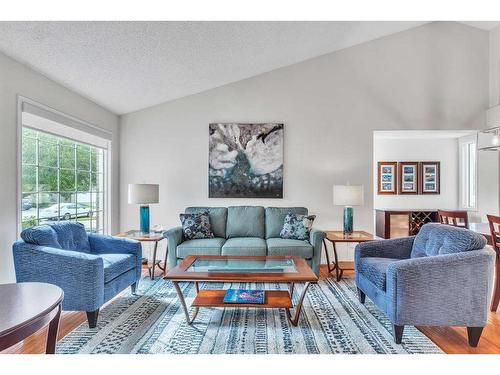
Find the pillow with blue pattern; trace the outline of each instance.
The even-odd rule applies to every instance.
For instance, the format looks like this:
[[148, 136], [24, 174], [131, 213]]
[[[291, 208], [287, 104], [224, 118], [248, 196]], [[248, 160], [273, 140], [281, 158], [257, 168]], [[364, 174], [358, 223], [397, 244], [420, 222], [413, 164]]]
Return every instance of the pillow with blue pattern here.
[[183, 232], [185, 239], [189, 240], [196, 239], [215, 238], [212, 230], [209, 216], [209, 212], [194, 213], [184, 214], [180, 214], [180, 218]]
[[316, 216], [314, 215], [303, 215], [291, 213], [288, 213], [285, 218], [283, 227], [280, 233], [280, 238], [286, 239], [309, 240], [309, 237], [313, 222]]

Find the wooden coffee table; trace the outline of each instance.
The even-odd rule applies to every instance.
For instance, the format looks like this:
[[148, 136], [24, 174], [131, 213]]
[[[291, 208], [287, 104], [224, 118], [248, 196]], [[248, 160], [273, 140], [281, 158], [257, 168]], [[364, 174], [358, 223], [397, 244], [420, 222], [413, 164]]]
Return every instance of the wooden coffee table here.
[[[167, 273], [164, 279], [171, 280], [177, 292], [187, 320], [188, 324], [192, 324], [195, 319], [200, 307], [227, 307], [284, 308], [291, 323], [297, 326], [305, 294], [311, 282], [317, 282], [318, 278], [303, 258], [288, 256], [189, 256]], [[198, 288], [200, 282], [288, 283], [290, 290], [265, 290], [265, 304], [250, 304], [228, 303], [223, 302], [226, 290], [222, 289], [214, 290]], [[182, 291], [178, 283], [179, 281], [194, 282], [197, 294], [192, 304], [194, 308], [194, 315], [190, 316]], [[292, 299], [295, 283], [305, 283], [298, 299], [294, 315], [290, 311], [293, 307]]]
[[0, 285], [0, 351], [5, 349], [23, 340], [37, 331], [48, 325], [46, 349], [46, 354], [54, 354], [55, 350], [62, 304], [64, 294], [62, 289], [52, 284], [28, 282], [28, 283], [6, 284]]

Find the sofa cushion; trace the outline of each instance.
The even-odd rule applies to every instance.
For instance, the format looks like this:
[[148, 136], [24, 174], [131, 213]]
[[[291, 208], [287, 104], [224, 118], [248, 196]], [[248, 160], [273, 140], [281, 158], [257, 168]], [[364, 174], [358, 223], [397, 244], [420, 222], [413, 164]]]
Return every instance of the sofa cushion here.
[[268, 255], [278, 255], [299, 256], [307, 259], [311, 259], [313, 255], [313, 247], [308, 241], [291, 239], [275, 238], [267, 238]]
[[225, 238], [215, 237], [217, 238], [203, 239], [197, 239], [185, 241], [177, 246], [177, 258], [184, 258], [190, 255], [221, 255], [221, 249], [225, 242]]
[[228, 208], [226, 238], [241, 237], [255, 237], [264, 238], [265, 234], [265, 224], [264, 220], [265, 214], [264, 208], [260, 206], [233, 206]]
[[22, 231], [20, 235], [24, 242], [31, 244], [55, 248], [61, 248], [61, 246], [57, 240], [57, 235], [53, 228], [49, 225], [40, 225], [34, 227], [28, 228]]
[[235, 237], [227, 240], [222, 248], [222, 255], [241, 255], [248, 256], [265, 256], [267, 252], [266, 242], [264, 239], [256, 237]]
[[103, 259], [104, 271], [104, 282], [106, 283], [114, 279], [124, 273], [136, 267], [136, 259], [134, 255], [130, 254], [98, 254]]
[[280, 233], [280, 237], [286, 239], [309, 240], [309, 235], [316, 215], [301, 215], [290, 213], [288, 213], [285, 218], [285, 221], [282, 229]]
[[51, 224], [51, 226], [57, 234], [57, 240], [60, 245], [62, 249], [82, 252], [86, 253], [90, 253], [90, 246], [87, 233], [83, 224], [82, 223], [66, 221], [54, 224]]
[[189, 207], [185, 209], [185, 213], [195, 213], [208, 212], [209, 214], [212, 232], [213, 232], [215, 237], [220, 237], [225, 238], [226, 236], [227, 207]]
[[307, 208], [301, 207], [267, 207], [265, 210], [265, 221], [266, 239], [280, 237], [280, 233], [283, 227], [286, 215], [290, 213], [305, 215], [309, 214]]
[[181, 214], [179, 215], [182, 227], [184, 238], [189, 240], [193, 239], [214, 238], [214, 234], [211, 229], [210, 218], [208, 212], [203, 212], [201, 213], [197, 213]]
[[485, 237], [479, 234], [463, 228], [459, 228], [448, 225], [436, 223], [430, 223], [423, 226], [415, 238], [411, 254], [411, 258], [449, 254], [482, 249], [486, 246], [486, 241]]
[[360, 273], [362, 275], [375, 285], [378, 288], [384, 291], [386, 290], [386, 277], [387, 269], [388, 265], [394, 262], [400, 261], [401, 259], [388, 258], [370, 257], [362, 257], [357, 264], [356, 273]]

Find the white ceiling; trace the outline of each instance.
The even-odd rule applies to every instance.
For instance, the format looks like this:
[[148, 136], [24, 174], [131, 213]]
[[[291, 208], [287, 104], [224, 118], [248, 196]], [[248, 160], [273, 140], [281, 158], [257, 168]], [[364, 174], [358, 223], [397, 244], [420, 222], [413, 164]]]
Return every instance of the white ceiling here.
[[[343, 22], [334, 21], [330, 22], [0, 22], [0, 51], [118, 114], [127, 113], [250, 77], [311, 58], [421, 25], [426, 22]], [[475, 22], [474, 27], [482, 26]]]
[[461, 21], [461, 23], [484, 30], [488, 31], [493, 29], [500, 25], [500, 21]]

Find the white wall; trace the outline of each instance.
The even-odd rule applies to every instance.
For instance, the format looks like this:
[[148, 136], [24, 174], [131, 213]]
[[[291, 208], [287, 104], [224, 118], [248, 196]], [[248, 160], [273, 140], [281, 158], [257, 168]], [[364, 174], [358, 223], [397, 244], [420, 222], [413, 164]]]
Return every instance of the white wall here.
[[13, 282], [15, 278], [12, 259], [12, 244], [16, 240], [17, 232], [16, 214], [19, 204], [16, 193], [17, 185], [17, 95], [22, 95], [65, 113], [112, 132], [113, 136], [112, 175], [112, 229], [115, 233], [119, 226], [119, 197], [118, 174], [119, 170], [118, 117], [105, 109], [48, 79], [40, 74], [0, 53], [0, 191], [2, 192], [0, 200], [0, 282]]
[[[484, 111], [488, 104], [488, 33], [462, 24], [444, 22], [430, 24], [221, 87], [126, 115], [121, 117], [121, 165], [120, 186], [125, 193], [128, 183], [149, 182], [160, 184], [161, 203], [152, 207], [152, 223], [170, 227], [179, 225], [178, 215], [187, 205], [221, 205], [244, 204], [290, 206], [295, 205], [307, 206], [317, 217], [316, 227], [327, 229], [340, 229], [342, 224], [342, 207], [332, 207], [332, 185], [348, 182], [365, 186], [365, 207], [355, 208], [355, 228], [373, 231], [372, 162], [372, 132], [377, 130], [426, 129], [480, 129], [484, 127]], [[244, 199], [208, 199], [208, 123], [213, 122], [270, 122], [285, 123], [284, 198], [280, 200]], [[138, 208], [127, 204], [126, 194], [121, 194], [121, 229], [136, 228], [138, 224]]]
[[[498, 214], [500, 209], [500, 173], [499, 169], [500, 161], [500, 154], [490, 153], [483, 153], [479, 156], [484, 159], [482, 166], [479, 172], [485, 178], [485, 184], [479, 187], [480, 189], [485, 187], [487, 183], [497, 186], [499, 192], [496, 197], [488, 191], [482, 192], [482, 196], [486, 198], [481, 203], [480, 211], [489, 211], [488, 213]], [[500, 105], [500, 26], [489, 32], [489, 107], [494, 107]], [[500, 123], [487, 124], [489, 125], [486, 127], [500, 126]], [[500, 115], [500, 111], [498, 108], [496, 113]]]
[[[459, 184], [458, 163], [458, 141], [456, 137], [440, 138], [430, 138], [374, 138], [374, 156], [373, 175], [375, 176], [372, 189], [374, 196], [374, 209], [380, 209], [457, 209], [458, 205]], [[440, 183], [440, 194], [434, 195], [377, 195], [377, 161], [439, 161], [441, 174]]]

